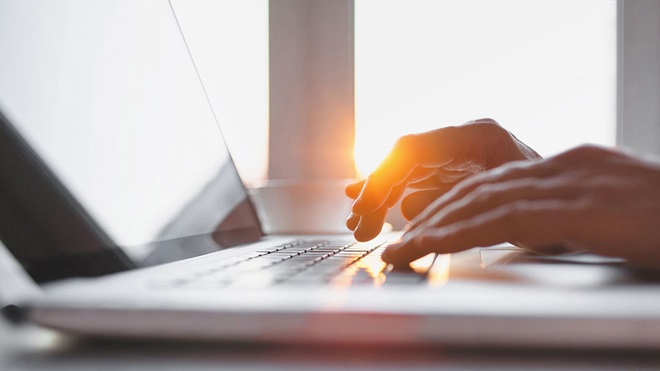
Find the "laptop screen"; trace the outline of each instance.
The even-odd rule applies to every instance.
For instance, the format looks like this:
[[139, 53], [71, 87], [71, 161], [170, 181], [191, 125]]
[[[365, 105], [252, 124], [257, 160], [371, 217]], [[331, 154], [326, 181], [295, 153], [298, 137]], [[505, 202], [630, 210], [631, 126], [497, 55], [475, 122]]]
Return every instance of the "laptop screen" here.
[[113, 1], [4, 1], [0, 2], [0, 109], [12, 125], [102, 230], [136, 263], [158, 263], [196, 255], [256, 239], [261, 235], [259, 223], [231, 159], [171, 7], [167, 0]]

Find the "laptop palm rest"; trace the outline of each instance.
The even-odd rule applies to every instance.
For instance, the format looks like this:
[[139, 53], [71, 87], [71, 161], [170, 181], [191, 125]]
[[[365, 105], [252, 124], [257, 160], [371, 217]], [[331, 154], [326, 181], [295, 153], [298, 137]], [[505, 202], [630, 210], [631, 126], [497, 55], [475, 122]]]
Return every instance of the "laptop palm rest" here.
[[547, 256], [535, 254], [515, 247], [509, 248], [484, 248], [479, 251], [481, 269], [504, 276], [512, 282], [529, 285], [542, 285], [563, 288], [600, 288], [634, 284], [649, 281], [643, 278], [635, 271], [626, 266], [624, 260], [585, 253], [573, 253]]

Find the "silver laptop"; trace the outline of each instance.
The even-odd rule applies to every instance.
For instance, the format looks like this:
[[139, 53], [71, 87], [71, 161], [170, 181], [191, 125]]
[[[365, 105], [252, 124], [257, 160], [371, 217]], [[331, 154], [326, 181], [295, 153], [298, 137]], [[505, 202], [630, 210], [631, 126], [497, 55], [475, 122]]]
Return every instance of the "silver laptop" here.
[[201, 339], [235, 341], [420, 344], [569, 347], [660, 348], [660, 286], [626, 269], [621, 261], [584, 255], [539, 258], [508, 246], [423, 258], [405, 269], [394, 269], [379, 260], [391, 234], [367, 243], [357, 243], [348, 236], [266, 236], [218, 129], [218, 124], [170, 4], [165, 0], [113, 1], [0, 1], [0, 236], [2, 240], [0, 296], [8, 318], [24, 318], [49, 327], [84, 335], [130, 338]]

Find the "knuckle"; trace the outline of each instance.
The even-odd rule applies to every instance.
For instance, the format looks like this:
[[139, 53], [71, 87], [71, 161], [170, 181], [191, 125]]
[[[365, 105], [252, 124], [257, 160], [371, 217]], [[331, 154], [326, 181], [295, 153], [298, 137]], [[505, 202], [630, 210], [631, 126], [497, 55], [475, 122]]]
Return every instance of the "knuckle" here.
[[482, 134], [490, 136], [501, 136], [509, 133], [503, 128], [498, 122], [492, 119], [481, 119], [479, 120], [472, 121], [468, 123], [468, 127], [472, 129], [480, 131]]
[[538, 181], [534, 181], [532, 182], [528, 182], [521, 186], [521, 190], [526, 193], [529, 194], [543, 194], [554, 188], [551, 184], [543, 183]]
[[499, 127], [500, 126], [498, 122], [495, 120], [491, 118], [482, 118], [475, 120], [471, 121], [472, 123], [479, 124], [494, 125]]
[[499, 189], [500, 187], [490, 183], [486, 183], [480, 185], [476, 187], [474, 191], [473, 190], [472, 202], [483, 204], [489, 203], [493, 198]]
[[[491, 199], [491, 194], [487, 192], [481, 191], [477, 189], [476, 193], [472, 198], [471, 203], [480, 204], [488, 204]], [[482, 188], [484, 187], [480, 187], [478, 188]]]
[[601, 147], [589, 144], [579, 145], [574, 151], [574, 154], [582, 157], [595, 156], [603, 154], [605, 151]]
[[611, 151], [603, 147], [591, 144], [585, 144], [574, 148], [567, 151], [557, 156], [557, 159], [572, 162], [589, 160], [602, 159], [603, 156], [606, 156], [612, 153]]
[[395, 143], [394, 146], [395, 149], [402, 149], [404, 150], [412, 147], [415, 143], [418, 136], [417, 134], [408, 134], [398, 138]]
[[516, 142], [518, 142], [514, 135], [503, 127], [496, 121], [492, 119], [482, 119], [470, 122], [468, 127], [473, 130], [473, 135], [476, 134], [483, 142], [485, 144], [494, 148], [503, 148], [512, 149]]
[[533, 164], [521, 162], [512, 162], [489, 171], [491, 174], [498, 179], [516, 179], [524, 176], [529, 172], [529, 168]]
[[431, 130], [427, 132], [417, 134], [415, 135], [422, 138], [420, 139], [424, 139], [429, 142], [435, 142], [438, 138], [449, 137], [453, 138], [457, 138], [462, 130], [462, 126], [446, 126]]

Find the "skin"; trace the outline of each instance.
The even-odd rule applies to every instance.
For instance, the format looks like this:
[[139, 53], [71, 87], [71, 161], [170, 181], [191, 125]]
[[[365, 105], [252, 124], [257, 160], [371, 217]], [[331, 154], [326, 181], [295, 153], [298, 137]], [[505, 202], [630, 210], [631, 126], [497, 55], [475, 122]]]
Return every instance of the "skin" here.
[[382, 259], [396, 265], [405, 264], [430, 253], [452, 253], [476, 247], [509, 242], [538, 253], [550, 254], [571, 251], [587, 251], [607, 256], [623, 257], [636, 266], [652, 268], [660, 267], [660, 173], [660, 163], [612, 149], [590, 146], [582, 146], [547, 159], [542, 158], [491, 119], [481, 119], [457, 127], [445, 128], [407, 137], [398, 142], [380, 166], [366, 180], [347, 186], [347, 194], [356, 199], [347, 224], [359, 241], [370, 240], [380, 231], [387, 211], [409, 188], [414, 191], [402, 201], [402, 213], [411, 220], [401, 240], [389, 246]]

